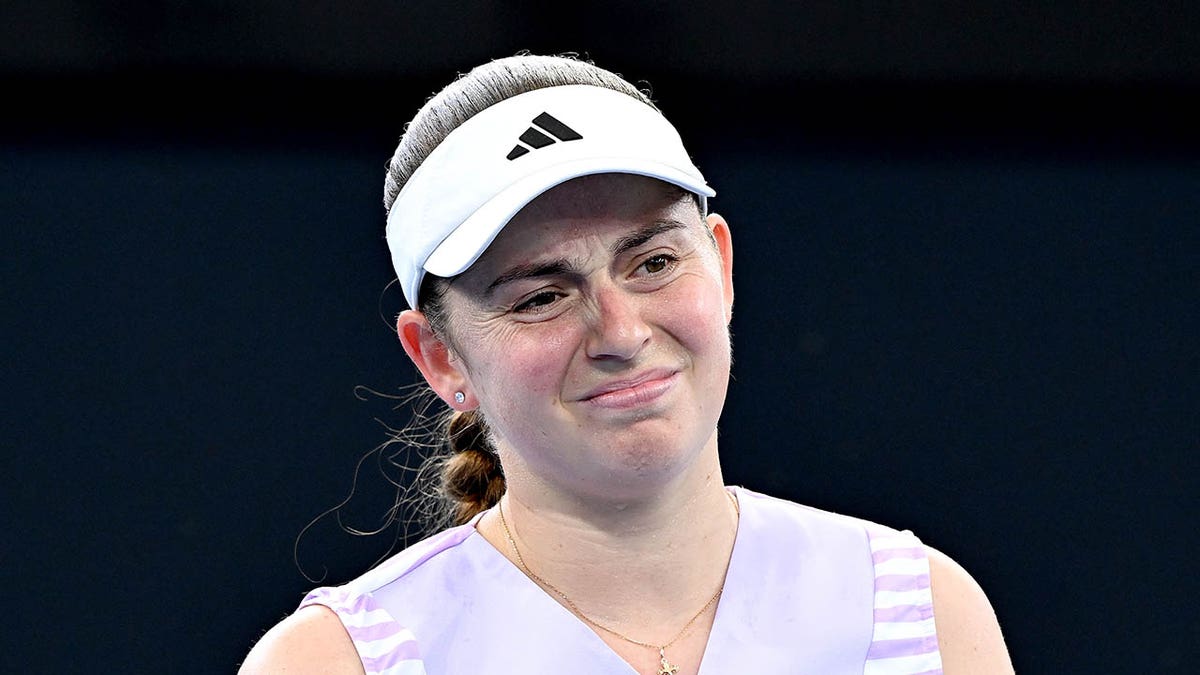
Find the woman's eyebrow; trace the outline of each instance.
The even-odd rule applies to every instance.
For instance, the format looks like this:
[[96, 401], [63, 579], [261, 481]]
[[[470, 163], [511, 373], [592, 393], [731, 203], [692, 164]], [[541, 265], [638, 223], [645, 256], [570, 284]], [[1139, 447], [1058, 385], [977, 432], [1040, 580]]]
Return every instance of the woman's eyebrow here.
[[610, 247], [611, 255], [618, 256], [630, 250], [641, 246], [660, 234], [673, 230], [686, 228], [686, 224], [680, 221], [672, 219], [661, 219], [635, 232], [617, 239]]
[[[520, 264], [514, 266], [506, 270], [487, 286], [484, 294], [490, 297], [496, 289], [508, 283], [524, 279], [568, 274], [578, 268], [565, 259], [558, 260]], [[644, 244], [662, 233], [688, 227], [685, 223], [671, 219], [662, 219], [617, 239], [609, 248], [612, 255], [617, 256]]]
[[485, 295], [491, 296], [496, 289], [505, 284], [515, 281], [529, 278], [567, 274], [574, 269], [568, 261], [561, 259], [553, 261], [521, 264], [511, 267], [497, 277], [485, 290]]

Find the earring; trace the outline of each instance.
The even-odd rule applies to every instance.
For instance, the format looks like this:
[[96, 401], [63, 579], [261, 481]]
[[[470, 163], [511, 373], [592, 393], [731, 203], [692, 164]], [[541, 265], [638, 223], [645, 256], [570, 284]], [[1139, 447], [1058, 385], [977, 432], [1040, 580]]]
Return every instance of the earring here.
[[459, 404], [463, 404], [466, 398], [464, 393], [460, 391], [454, 393], [454, 398], [455, 402]]

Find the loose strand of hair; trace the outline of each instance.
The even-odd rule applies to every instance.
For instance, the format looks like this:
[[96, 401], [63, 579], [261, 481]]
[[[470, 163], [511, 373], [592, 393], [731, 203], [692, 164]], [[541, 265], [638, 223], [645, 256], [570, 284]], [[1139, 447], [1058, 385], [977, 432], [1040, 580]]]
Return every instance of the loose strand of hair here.
[[[441, 515], [445, 509], [438, 494], [438, 468], [448, 450], [446, 442], [437, 438], [445, 424], [448, 413], [430, 413], [438, 399], [428, 387], [421, 383], [403, 387], [400, 394], [386, 394], [361, 385], [354, 388], [355, 396], [361, 400], [367, 400], [367, 394], [397, 401], [396, 409], [409, 408], [411, 421], [399, 430], [375, 418], [390, 436], [387, 440], [365, 453], [356, 461], [349, 490], [342, 499], [313, 518], [298, 532], [293, 545], [293, 560], [301, 574], [312, 583], [322, 583], [328, 575], [328, 569], [323, 567], [320, 576], [312, 576], [300, 559], [300, 547], [304, 538], [314, 527], [327, 518], [333, 518], [339, 529], [348, 534], [362, 537], [375, 536], [394, 526], [393, 542], [375, 565], [421, 536], [425, 536], [444, 527], [446, 518]], [[350, 524], [345, 520], [344, 511], [357, 495], [364, 467], [373, 459], [379, 476], [394, 488], [393, 504], [382, 514], [379, 525], [366, 528]]]

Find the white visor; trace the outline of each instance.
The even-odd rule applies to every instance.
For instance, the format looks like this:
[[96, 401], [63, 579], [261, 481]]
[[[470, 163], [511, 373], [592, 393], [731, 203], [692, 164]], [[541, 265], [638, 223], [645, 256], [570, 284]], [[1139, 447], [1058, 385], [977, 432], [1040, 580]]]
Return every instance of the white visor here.
[[716, 195], [690, 159], [675, 128], [653, 108], [626, 94], [597, 86], [573, 85], [538, 89], [502, 101], [478, 113], [448, 135], [410, 177], [389, 211], [386, 234], [394, 265], [407, 302], [415, 309], [425, 272], [446, 278], [462, 273], [478, 259], [512, 217], [540, 194], [572, 178], [598, 173], [630, 173], [656, 178], [680, 187], [705, 199]]

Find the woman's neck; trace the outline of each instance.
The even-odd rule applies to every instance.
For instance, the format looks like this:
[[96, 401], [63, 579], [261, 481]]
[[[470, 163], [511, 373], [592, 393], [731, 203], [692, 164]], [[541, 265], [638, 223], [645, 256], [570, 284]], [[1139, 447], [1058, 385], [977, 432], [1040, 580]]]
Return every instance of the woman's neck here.
[[737, 508], [723, 484], [714, 449], [670, 483], [637, 499], [607, 500], [564, 497], [543, 485], [512, 476], [502, 504], [504, 523], [495, 508], [479, 522], [479, 530], [489, 542], [555, 596], [565, 596], [587, 620], [641, 636], [647, 641], [666, 641], [722, 587], [737, 528]]

